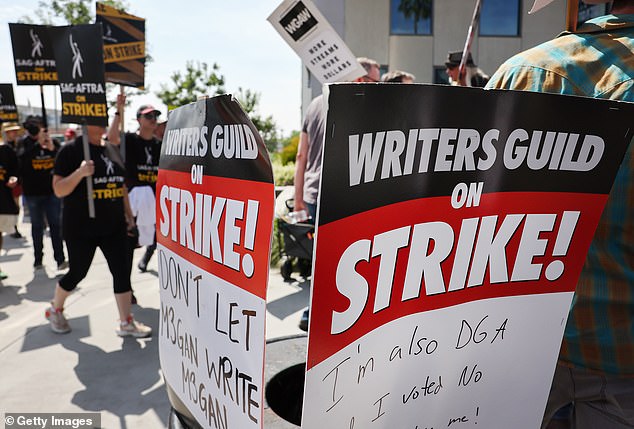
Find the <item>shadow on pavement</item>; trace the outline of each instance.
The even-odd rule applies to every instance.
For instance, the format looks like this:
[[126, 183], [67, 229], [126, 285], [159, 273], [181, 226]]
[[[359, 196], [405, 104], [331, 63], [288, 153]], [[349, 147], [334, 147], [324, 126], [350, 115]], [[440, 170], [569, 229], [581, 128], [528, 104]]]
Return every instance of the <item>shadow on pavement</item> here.
[[[153, 328], [153, 336], [146, 339], [137, 339], [130, 337], [121, 338], [121, 349], [107, 352], [92, 344], [88, 344], [80, 340], [91, 336], [89, 316], [68, 319], [72, 329], [71, 333], [63, 335], [51, 335], [47, 325], [30, 328], [25, 338], [21, 352], [58, 344], [64, 348], [77, 354], [77, 364], [74, 369], [78, 381], [83, 385], [83, 389], [75, 392], [71, 402], [87, 412], [110, 412], [118, 417], [121, 429], [135, 426], [126, 421], [126, 416], [139, 416], [152, 409], [166, 427], [169, 413], [169, 403], [160, 370], [158, 346], [158, 310], [137, 308], [136, 317]], [[105, 335], [115, 335], [113, 323], [112, 332]]]
[[267, 311], [279, 319], [282, 320], [298, 311], [307, 307], [310, 296], [310, 280], [304, 280], [297, 283], [298, 290], [282, 297], [267, 303]]
[[45, 270], [38, 270], [34, 272], [33, 277], [29, 282], [25, 284], [25, 288], [26, 292], [21, 295], [24, 298], [36, 302], [48, 302], [52, 300], [54, 293], [56, 283], [59, 277], [55, 276], [50, 277]]
[[14, 286], [7, 284], [7, 280], [3, 281], [5, 282], [0, 282], [0, 321], [9, 318], [8, 314], [1, 309], [10, 306], [14, 306], [20, 304], [22, 300], [22, 296], [18, 292], [21, 288], [18, 286]]

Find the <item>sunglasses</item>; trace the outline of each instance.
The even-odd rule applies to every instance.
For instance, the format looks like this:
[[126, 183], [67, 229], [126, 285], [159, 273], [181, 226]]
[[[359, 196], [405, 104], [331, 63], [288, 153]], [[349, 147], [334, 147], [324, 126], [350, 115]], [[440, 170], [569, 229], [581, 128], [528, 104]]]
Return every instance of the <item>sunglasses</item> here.
[[151, 113], [147, 113], [140, 116], [144, 117], [144, 118], [149, 120], [153, 120], [157, 119], [160, 114], [159, 114], [155, 112], [149, 112]]

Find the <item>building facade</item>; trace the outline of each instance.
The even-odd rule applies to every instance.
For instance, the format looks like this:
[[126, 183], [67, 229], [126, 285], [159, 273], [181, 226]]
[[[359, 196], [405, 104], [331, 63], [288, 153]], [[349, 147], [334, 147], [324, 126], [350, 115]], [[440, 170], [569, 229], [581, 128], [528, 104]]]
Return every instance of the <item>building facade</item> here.
[[[312, 0], [343, 39], [354, 54], [375, 59], [381, 64], [382, 71], [401, 70], [415, 74], [417, 83], [446, 83], [445, 64], [448, 51], [461, 51], [464, 46], [476, 0]], [[552, 38], [564, 30], [565, 22], [566, 0], [557, 0], [546, 8], [529, 15], [533, 0], [482, 0], [480, 24], [473, 41], [471, 49], [474, 62], [486, 73], [490, 75], [507, 59], [515, 54]], [[321, 93], [321, 84], [303, 68], [302, 113], [312, 98]], [[605, 5], [580, 7], [580, 20], [605, 13]]]

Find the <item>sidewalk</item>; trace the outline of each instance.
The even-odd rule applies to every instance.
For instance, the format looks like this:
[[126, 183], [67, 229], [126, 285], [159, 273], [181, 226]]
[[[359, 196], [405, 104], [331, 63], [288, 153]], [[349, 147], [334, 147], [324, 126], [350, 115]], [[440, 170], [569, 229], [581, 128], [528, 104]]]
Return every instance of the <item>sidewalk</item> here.
[[[119, 338], [114, 331], [118, 317], [113, 294], [111, 277], [102, 254], [98, 251], [87, 276], [67, 301], [65, 312], [73, 331], [65, 336], [52, 333], [43, 315], [56, 284], [55, 267], [49, 238], [45, 237], [44, 261], [45, 269], [34, 272], [29, 222], [18, 226], [25, 239], [14, 239], [5, 234], [4, 247], [0, 255], [0, 267], [10, 275], [0, 286], [0, 413], [45, 412], [58, 413], [101, 412], [102, 428], [165, 428], [167, 423], [169, 405], [159, 365], [158, 338], [143, 339]], [[273, 268], [269, 279], [267, 322], [267, 339], [299, 333], [297, 325], [303, 310], [308, 304], [309, 296], [308, 282], [284, 283], [278, 269]], [[133, 269], [132, 284], [139, 304], [133, 308], [136, 318], [158, 331], [160, 305], [159, 301], [157, 260], [154, 256], [145, 274]], [[143, 253], [138, 249], [135, 253], [135, 265]]]

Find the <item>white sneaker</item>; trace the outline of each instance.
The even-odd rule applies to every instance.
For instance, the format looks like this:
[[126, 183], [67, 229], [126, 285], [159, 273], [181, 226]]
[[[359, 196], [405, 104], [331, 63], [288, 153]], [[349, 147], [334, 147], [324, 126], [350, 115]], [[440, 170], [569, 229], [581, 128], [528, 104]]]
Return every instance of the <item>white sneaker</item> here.
[[152, 328], [143, 324], [143, 323], [134, 320], [132, 316], [126, 321], [120, 322], [117, 330], [116, 331], [117, 335], [123, 337], [128, 336], [132, 336], [136, 338], [145, 338], [151, 336], [152, 332]]
[[71, 330], [67, 320], [63, 314], [63, 309], [55, 309], [51, 303], [51, 306], [47, 309], [45, 313], [45, 317], [49, 320], [50, 324], [51, 330], [56, 333], [61, 334], [69, 333]]

